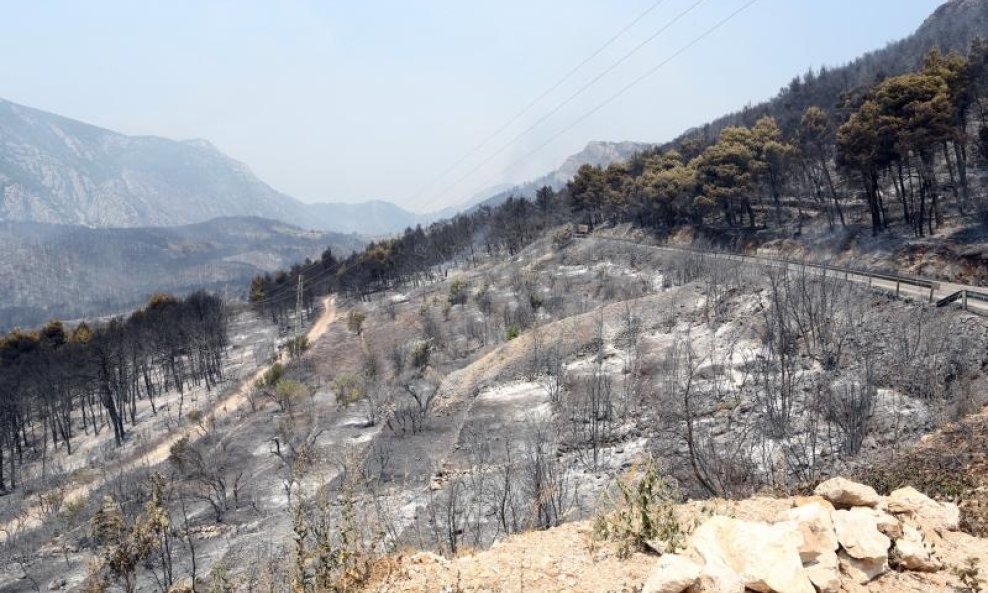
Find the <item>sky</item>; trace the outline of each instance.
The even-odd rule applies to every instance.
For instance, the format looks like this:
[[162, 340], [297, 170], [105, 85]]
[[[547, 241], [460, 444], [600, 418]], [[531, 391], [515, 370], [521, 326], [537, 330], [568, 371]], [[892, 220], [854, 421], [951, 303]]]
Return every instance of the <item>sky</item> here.
[[493, 185], [529, 180], [552, 170], [591, 140], [661, 142], [724, 113], [773, 96], [795, 76], [822, 65], [838, 65], [913, 32], [941, 0], [756, 0], [744, 9], [750, 0], [143, 0], [33, 1], [0, 0], [0, 97], [129, 134], [157, 135], [176, 139], [205, 138], [279, 190], [307, 202], [385, 199], [420, 213], [454, 205]]

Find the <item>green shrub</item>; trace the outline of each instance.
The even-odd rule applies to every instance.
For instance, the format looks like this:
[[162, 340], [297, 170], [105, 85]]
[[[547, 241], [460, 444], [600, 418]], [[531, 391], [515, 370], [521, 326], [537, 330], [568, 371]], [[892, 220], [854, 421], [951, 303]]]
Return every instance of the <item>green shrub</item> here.
[[277, 384], [279, 380], [283, 377], [285, 370], [284, 366], [280, 363], [274, 363], [262, 376], [256, 383], [256, 386], [261, 389], [272, 387]]
[[409, 352], [409, 357], [413, 367], [420, 370], [425, 368], [428, 365], [430, 357], [430, 341], [424, 340], [413, 345]]
[[451, 283], [449, 289], [448, 303], [451, 305], [461, 305], [466, 303], [468, 294], [468, 284], [463, 278], [456, 278]]

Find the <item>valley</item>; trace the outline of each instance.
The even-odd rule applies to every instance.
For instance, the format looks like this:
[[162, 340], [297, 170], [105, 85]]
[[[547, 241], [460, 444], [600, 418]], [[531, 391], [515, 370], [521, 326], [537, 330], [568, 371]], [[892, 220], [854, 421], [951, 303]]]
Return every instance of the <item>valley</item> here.
[[[629, 8], [592, 3], [452, 7], [320, 4], [153, 6], [22, 7], [12, 12], [0, 59], [11, 94], [117, 126], [120, 132], [0, 98], [0, 591], [107, 593], [605, 592], [610, 593], [979, 593], [988, 582], [988, 0], [936, 0], [925, 10], [888, 0], [849, 5], [645, 1]], [[217, 146], [228, 148], [301, 199], [275, 188]], [[9, 51], [28, 31], [34, 52]], [[178, 139], [199, 128], [217, 141]], [[641, 141], [587, 140], [612, 134]], [[870, 52], [884, 34], [899, 39]]]

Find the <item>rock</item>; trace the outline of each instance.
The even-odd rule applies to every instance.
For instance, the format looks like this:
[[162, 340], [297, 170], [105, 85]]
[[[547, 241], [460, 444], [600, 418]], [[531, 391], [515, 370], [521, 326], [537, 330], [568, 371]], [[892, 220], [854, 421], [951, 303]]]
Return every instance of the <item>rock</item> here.
[[52, 580], [48, 585], [48, 590], [57, 590], [61, 589], [65, 587], [67, 583], [66, 579], [63, 577], [59, 577]]
[[942, 564], [935, 556], [931, 548], [925, 541], [922, 533], [917, 528], [907, 524], [903, 526], [903, 535], [896, 540], [893, 558], [895, 565], [907, 570], [932, 572], [942, 568]]
[[891, 540], [879, 530], [878, 519], [870, 509], [855, 508], [848, 510], [837, 510], [832, 515], [839, 544], [850, 557], [865, 560], [874, 560], [887, 559], [888, 551], [891, 545]]
[[834, 509], [832, 503], [822, 496], [816, 495], [812, 495], [810, 496], [796, 496], [792, 498], [793, 507], [799, 507], [817, 504], [821, 505], [828, 510], [833, 511]]
[[893, 540], [902, 536], [903, 532], [902, 525], [898, 519], [888, 513], [881, 510], [868, 508], [867, 511], [870, 512], [875, 519], [878, 530], [887, 537]]
[[896, 514], [907, 514], [920, 522], [935, 528], [953, 531], [958, 529], [960, 521], [960, 512], [958, 506], [952, 503], [942, 503], [935, 501], [913, 488], [908, 486], [894, 491], [886, 498], [886, 504], [889, 511]]
[[861, 585], [888, 571], [888, 552], [892, 541], [879, 530], [879, 518], [873, 509], [863, 508], [854, 508], [849, 510], [837, 510], [832, 515], [838, 541], [841, 547], [839, 555], [841, 570]]
[[882, 499], [873, 488], [837, 476], [820, 484], [815, 488], [814, 493], [825, 498], [836, 506], [845, 508], [861, 506], [876, 507]]
[[798, 551], [803, 544], [799, 526], [795, 521], [772, 524], [742, 521], [722, 516], [714, 516], [697, 528], [691, 539], [691, 547], [704, 561], [704, 573], [700, 576], [706, 590], [728, 593], [742, 592], [745, 588], [764, 593], [815, 593], [815, 589], [802, 565]]
[[682, 556], [674, 554], [664, 554], [656, 564], [642, 588], [640, 593], [682, 593], [697, 583], [703, 569], [692, 561]]
[[783, 520], [793, 522], [798, 525], [803, 541], [798, 551], [805, 570], [813, 585], [822, 593], [836, 593], [840, 587], [840, 576], [836, 551], [839, 546], [832, 517], [834, 508], [830, 502], [821, 497], [806, 497], [795, 500], [796, 507], [788, 510], [781, 516]]
[[860, 559], [850, 557], [842, 549], [838, 554], [840, 569], [845, 575], [859, 585], [863, 585], [888, 571], [889, 567], [887, 559], [881, 561]]
[[800, 559], [804, 563], [816, 561], [819, 557], [835, 553], [838, 548], [838, 542], [832, 517], [833, 507], [825, 500], [808, 503], [788, 510], [782, 514], [781, 520], [795, 522], [798, 526], [803, 539], [799, 550]]
[[841, 586], [841, 582], [838, 557], [836, 552], [833, 552], [819, 556], [816, 560], [809, 563], [804, 563], [804, 569], [813, 584], [819, 593], [839, 593]]

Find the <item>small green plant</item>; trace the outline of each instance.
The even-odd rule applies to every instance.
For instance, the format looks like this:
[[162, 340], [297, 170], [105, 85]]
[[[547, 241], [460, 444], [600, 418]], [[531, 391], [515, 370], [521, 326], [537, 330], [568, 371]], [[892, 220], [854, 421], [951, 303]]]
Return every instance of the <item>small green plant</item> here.
[[956, 566], [952, 568], [952, 572], [959, 580], [963, 591], [967, 593], [982, 593], [984, 590], [984, 582], [980, 577], [980, 560], [975, 557], [968, 557], [964, 566]]
[[73, 526], [77, 524], [82, 515], [82, 514], [86, 507], [86, 502], [84, 498], [80, 496], [78, 497], [69, 499], [63, 502], [61, 509], [61, 515], [66, 524]]
[[257, 389], [263, 389], [275, 386], [284, 374], [285, 370], [284, 366], [280, 363], [275, 363], [263, 374], [261, 378], [257, 380], [256, 385]]
[[663, 553], [677, 551], [685, 546], [688, 531], [679, 521], [675, 510], [676, 497], [673, 488], [657, 471], [652, 460], [648, 460], [633, 467], [624, 477], [617, 480], [616, 486], [621, 499], [613, 504], [614, 510], [597, 516], [594, 527], [595, 538], [615, 541], [618, 545], [618, 554], [624, 558], [636, 551], [650, 549]]
[[451, 283], [449, 289], [448, 303], [451, 305], [461, 305], [466, 303], [468, 295], [468, 284], [463, 278], [456, 278]]
[[512, 325], [508, 327], [506, 334], [506, 339], [509, 341], [516, 339], [520, 335], [520, 331], [517, 325], [512, 324]]
[[276, 384], [271, 395], [281, 411], [291, 413], [294, 409], [295, 405], [304, 397], [312, 394], [311, 389], [306, 385], [296, 380], [290, 379], [281, 379]]
[[413, 345], [409, 352], [409, 356], [412, 366], [416, 369], [422, 370], [428, 365], [430, 356], [430, 342], [426, 340], [422, 340]]
[[347, 407], [359, 401], [365, 397], [366, 393], [364, 382], [357, 376], [352, 374], [344, 373], [336, 377], [333, 384], [338, 402], [345, 407]]
[[289, 354], [293, 357], [299, 357], [308, 350], [310, 345], [306, 336], [299, 336], [292, 339], [288, 344]]

